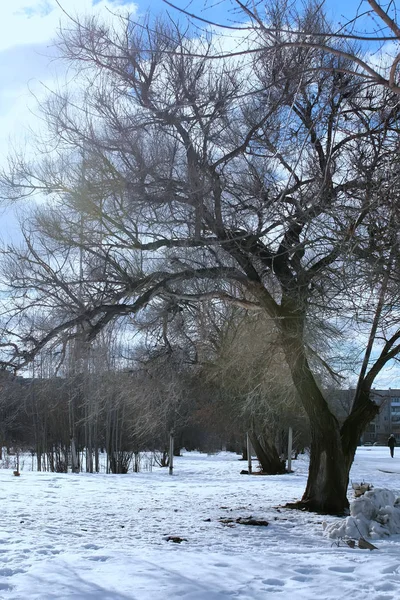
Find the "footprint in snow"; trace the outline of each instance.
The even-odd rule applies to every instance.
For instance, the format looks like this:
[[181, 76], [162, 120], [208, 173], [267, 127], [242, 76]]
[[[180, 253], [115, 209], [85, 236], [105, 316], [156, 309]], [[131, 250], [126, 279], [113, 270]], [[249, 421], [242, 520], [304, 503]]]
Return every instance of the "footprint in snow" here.
[[382, 574], [386, 574], [397, 573], [399, 570], [400, 565], [396, 564], [398, 565], [392, 565], [381, 570]]
[[57, 554], [61, 553], [59, 551], [55, 551], [51, 549], [47, 549], [46, 548], [42, 549], [38, 549], [36, 553], [40, 555], [46, 556], [52, 554]]
[[311, 579], [311, 578], [304, 575], [299, 575], [291, 577], [291, 580], [298, 581], [296, 582], [304, 583], [312, 580]]
[[25, 573], [25, 570], [20, 568], [13, 569], [11, 568], [4, 568], [0, 569], [0, 577], [10, 577], [16, 574]]
[[306, 575], [314, 575], [319, 573], [319, 569], [315, 568], [310, 566], [311, 567], [299, 567], [294, 569], [295, 572]]
[[393, 591], [398, 588], [396, 587], [392, 584], [388, 582], [386, 582], [381, 584], [375, 585], [375, 589], [378, 591]]
[[331, 571], [341, 573], [353, 573], [355, 569], [355, 567], [349, 566], [334, 566], [327, 568]]
[[0, 583], [0, 590], [3, 591], [12, 591], [14, 588], [15, 587], [7, 583]]
[[271, 586], [284, 586], [285, 584], [285, 582], [281, 580], [272, 578], [270, 578], [262, 581], [263, 584]]

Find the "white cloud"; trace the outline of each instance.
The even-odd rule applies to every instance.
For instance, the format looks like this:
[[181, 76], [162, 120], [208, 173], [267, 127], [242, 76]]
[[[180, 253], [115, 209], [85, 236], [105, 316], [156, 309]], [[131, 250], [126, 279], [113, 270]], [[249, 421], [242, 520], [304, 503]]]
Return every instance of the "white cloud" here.
[[27, 45], [48, 42], [54, 37], [60, 22], [67, 19], [65, 12], [73, 16], [85, 13], [99, 13], [109, 17], [109, 12], [136, 11], [137, 6], [133, 1], [114, 0], [102, 0], [95, 4], [90, 0], [61, 0], [60, 3], [65, 13], [55, 0], [13, 0], [9, 2], [3, 1], [1, 8], [0, 37], [0, 51], [18, 45]]
[[54, 60], [54, 51], [52, 44], [60, 24], [68, 20], [67, 13], [73, 17], [85, 14], [99, 14], [108, 19], [112, 19], [112, 13], [136, 12], [138, 6], [130, 0], [101, 0], [95, 3], [91, 0], [59, 0], [59, 4], [54, 0], [2, 0], [1, 4], [0, 43], [0, 163], [7, 153], [10, 137], [16, 139], [23, 137], [24, 131], [35, 121], [31, 113], [35, 103], [30, 90], [39, 90], [39, 81], [51, 85], [51, 81], [60, 74], [61, 64]]

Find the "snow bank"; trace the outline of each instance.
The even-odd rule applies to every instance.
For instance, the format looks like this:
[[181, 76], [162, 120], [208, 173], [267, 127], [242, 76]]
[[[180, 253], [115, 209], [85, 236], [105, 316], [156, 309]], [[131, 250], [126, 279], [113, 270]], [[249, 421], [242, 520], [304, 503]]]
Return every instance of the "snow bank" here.
[[344, 538], [353, 538], [358, 539], [361, 537], [375, 539], [400, 533], [400, 498], [396, 498], [393, 492], [387, 489], [374, 489], [365, 493], [365, 494], [351, 502], [350, 507], [350, 516], [344, 519], [325, 525], [324, 534], [331, 539]]

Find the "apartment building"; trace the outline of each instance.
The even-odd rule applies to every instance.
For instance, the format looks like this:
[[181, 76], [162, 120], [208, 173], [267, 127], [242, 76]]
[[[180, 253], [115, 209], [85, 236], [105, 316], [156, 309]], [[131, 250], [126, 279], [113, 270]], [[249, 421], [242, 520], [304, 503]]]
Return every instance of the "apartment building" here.
[[389, 389], [387, 390], [380, 390], [374, 389], [372, 392], [372, 398], [380, 407], [380, 412], [368, 426], [361, 439], [361, 443], [371, 443], [386, 444], [390, 434], [393, 433], [400, 444], [400, 389]]

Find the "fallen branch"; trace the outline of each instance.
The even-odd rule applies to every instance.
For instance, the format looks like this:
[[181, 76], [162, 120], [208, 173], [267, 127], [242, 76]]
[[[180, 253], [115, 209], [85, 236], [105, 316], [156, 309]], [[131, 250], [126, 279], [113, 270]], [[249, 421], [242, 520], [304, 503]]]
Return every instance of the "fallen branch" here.
[[256, 526], [267, 526], [270, 524], [266, 521], [262, 520], [258, 520], [251, 517], [239, 517], [235, 519], [231, 518], [223, 518], [219, 519], [220, 522], [224, 524], [238, 524]]

